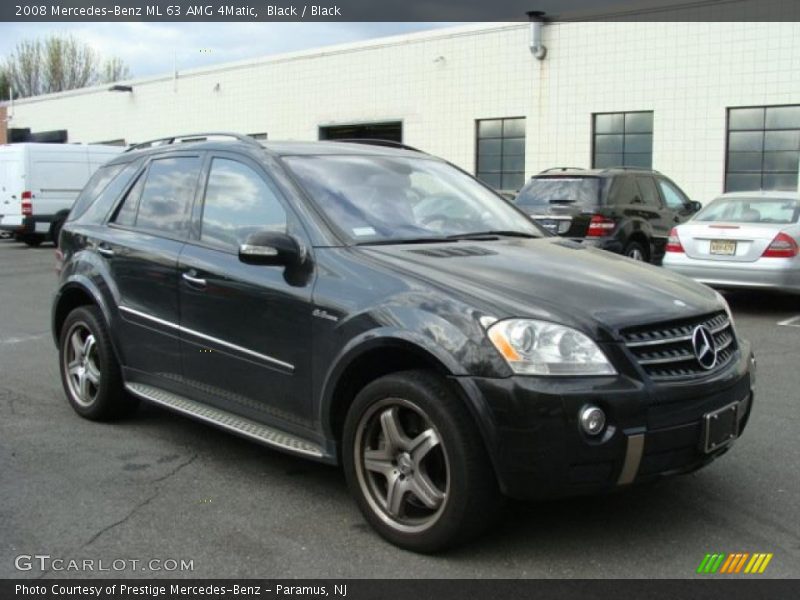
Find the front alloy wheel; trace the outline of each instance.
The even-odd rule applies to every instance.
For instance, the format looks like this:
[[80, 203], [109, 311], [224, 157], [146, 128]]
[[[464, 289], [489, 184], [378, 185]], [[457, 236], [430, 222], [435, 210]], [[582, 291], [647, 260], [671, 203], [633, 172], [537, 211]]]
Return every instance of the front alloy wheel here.
[[362, 492], [375, 511], [397, 530], [411, 533], [428, 529], [440, 516], [446, 503], [449, 480], [449, 469], [447, 455], [439, 433], [422, 410], [410, 401], [398, 398], [388, 398], [373, 405], [362, 417], [357, 430], [355, 448], [357, 473]]
[[342, 437], [342, 459], [348, 486], [365, 518], [381, 536], [400, 547], [419, 552], [434, 552], [467, 540], [484, 530], [500, 513], [501, 498], [496, 477], [475, 421], [463, 400], [445, 378], [431, 371], [415, 370], [394, 373], [378, 378], [364, 387], [356, 396], [346, 415]]

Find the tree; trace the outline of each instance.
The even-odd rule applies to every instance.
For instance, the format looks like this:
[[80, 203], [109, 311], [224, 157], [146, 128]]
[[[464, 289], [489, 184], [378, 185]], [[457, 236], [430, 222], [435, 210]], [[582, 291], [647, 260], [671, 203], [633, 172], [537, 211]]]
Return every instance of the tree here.
[[0, 64], [0, 102], [5, 101], [9, 99], [9, 80], [6, 73], [4, 68]]
[[25, 97], [57, 92], [111, 82], [130, 77], [130, 72], [126, 64], [119, 58], [113, 57], [103, 62], [98, 54], [93, 48], [69, 35], [64, 36], [52, 35], [43, 39], [20, 41], [6, 60], [3, 69], [12, 86], [16, 97]]

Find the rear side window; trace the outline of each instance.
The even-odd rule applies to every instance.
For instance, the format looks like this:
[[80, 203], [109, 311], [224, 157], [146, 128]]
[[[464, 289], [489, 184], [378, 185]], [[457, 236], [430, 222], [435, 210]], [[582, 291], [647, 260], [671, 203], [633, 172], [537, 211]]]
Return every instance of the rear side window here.
[[673, 209], [678, 209], [682, 208], [686, 205], [687, 200], [683, 194], [673, 185], [667, 181], [659, 178], [659, 185], [661, 189], [662, 195], [667, 206]]
[[68, 217], [70, 221], [80, 217], [88, 208], [106, 189], [109, 185], [122, 171], [126, 165], [124, 163], [99, 168], [89, 180], [79, 195], [74, 204]]
[[639, 176], [637, 179], [641, 193], [642, 201], [645, 205], [657, 207], [661, 205], [659, 194], [654, 181], [652, 177], [643, 177]]
[[600, 179], [595, 177], [538, 177], [532, 179], [521, 191], [517, 199], [517, 204], [524, 208], [537, 207], [545, 207], [555, 204], [564, 204], [588, 207], [596, 206], [599, 202], [601, 185]]
[[139, 199], [141, 195], [145, 180], [145, 174], [141, 174], [135, 183], [128, 192], [117, 211], [116, 216], [111, 220], [116, 224], [129, 227], [135, 226], [136, 214]]
[[212, 163], [205, 195], [202, 222], [201, 241], [221, 247], [237, 248], [253, 233], [264, 230], [285, 232], [287, 227], [287, 218], [286, 213], [275, 192], [258, 173], [246, 165], [234, 160], [215, 158]]
[[641, 199], [641, 194], [637, 185], [633, 178], [625, 176], [615, 177], [609, 195], [608, 203], [612, 205], [629, 205], [637, 202], [637, 199]]
[[[156, 159], [152, 161], [146, 174], [132, 188], [120, 209], [115, 220], [120, 225], [132, 225], [137, 228], [166, 234], [173, 236], [185, 236], [188, 226], [189, 216], [201, 165], [200, 157], [172, 157]], [[135, 212], [135, 219], [131, 218]]]

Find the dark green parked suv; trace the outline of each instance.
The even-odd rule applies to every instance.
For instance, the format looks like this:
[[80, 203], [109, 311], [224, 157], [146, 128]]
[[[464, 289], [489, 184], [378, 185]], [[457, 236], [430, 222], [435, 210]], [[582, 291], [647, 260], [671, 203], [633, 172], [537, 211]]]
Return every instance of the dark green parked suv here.
[[751, 408], [754, 363], [748, 342], [738, 337], [725, 300], [713, 290], [677, 275], [547, 234], [525, 215], [468, 174], [441, 160], [417, 151], [364, 143], [264, 143], [233, 134], [201, 134], [135, 147], [99, 169], [80, 196], [62, 230], [60, 279], [51, 317], [65, 393], [76, 412], [87, 419], [108, 419], [131, 414], [139, 400], [152, 402], [294, 455], [343, 466], [348, 484], [367, 520], [390, 542], [418, 551], [433, 552], [478, 534], [497, 515], [502, 497], [540, 498], [601, 492], [699, 468], [726, 452], [745, 427]]
[[544, 228], [553, 233], [588, 245], [624, 255], [635, 260], [660, 264], [664, 256], [667, 239], [673, 227], [687, 220], [701, 208], [701, 203], [690, 200], [675, 183], [656, 170], [629, 167], [618, 167], [602, 169], [556, 168], [545, 171], [531, 178], [516, 197], [515, 203]]

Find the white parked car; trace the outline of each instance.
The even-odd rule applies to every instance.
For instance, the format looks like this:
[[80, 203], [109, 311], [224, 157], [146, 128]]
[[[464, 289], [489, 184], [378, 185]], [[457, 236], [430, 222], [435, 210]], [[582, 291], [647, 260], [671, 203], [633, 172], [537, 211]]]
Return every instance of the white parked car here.
[[13, 235], [33, 247], [48, 239], [56, 241], [62, 225], [80, 191], [97, 168], [121, 152], [125, 148], [102, 145], [53, 144], [21, 143], [0, 146], [0, 230]]
[[800, 194], [793, 192], [736, 192], [722, 195], [706, 206], [691, 220], [673, 229], [669, 237], [663, 266], [714, 287], [725, 288], [771, 288], [784, 291], [800, 292]]

